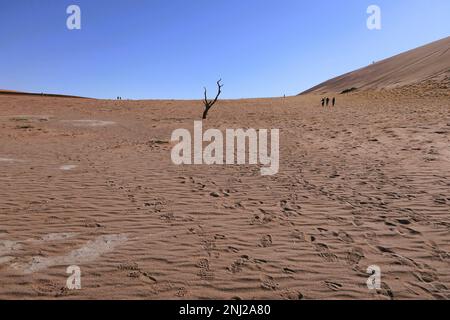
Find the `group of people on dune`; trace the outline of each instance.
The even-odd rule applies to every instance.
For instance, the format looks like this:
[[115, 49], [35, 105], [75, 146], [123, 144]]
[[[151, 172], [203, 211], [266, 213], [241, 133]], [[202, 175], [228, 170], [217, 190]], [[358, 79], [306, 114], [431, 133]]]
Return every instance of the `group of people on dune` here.
[[[324, 98], [323, 97], [321, 101], [322, 107], [327, 106], [329, 106], [330, 102], [330, 98], [328, 97]], [[334, 96], [331, 101], [333, 108], [336, 104], [336, 99]]]

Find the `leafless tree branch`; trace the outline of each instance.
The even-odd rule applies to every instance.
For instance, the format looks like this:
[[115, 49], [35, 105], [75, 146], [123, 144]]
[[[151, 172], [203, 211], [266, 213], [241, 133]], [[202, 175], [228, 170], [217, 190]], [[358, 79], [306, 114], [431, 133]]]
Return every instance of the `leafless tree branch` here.
[[207, 117], [209, 111], [215, 104], [218, 100], [222, 92], [222, 88], [223, 86], [221, 83], [222, 79], [220, 79], [217, 83], [218, 88], [218, 92], [214, 100], [209, 100], [208, 102], [207, 94], [207, 90], [208, 89], [204, 88], [204, 101], [205, 109], [203, 115], [203, 117], [204, 121]]

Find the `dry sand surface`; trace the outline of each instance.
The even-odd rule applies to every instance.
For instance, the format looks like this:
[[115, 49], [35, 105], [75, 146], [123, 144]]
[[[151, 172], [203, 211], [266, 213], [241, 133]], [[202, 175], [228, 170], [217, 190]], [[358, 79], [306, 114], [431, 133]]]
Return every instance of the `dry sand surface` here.
[[[174, 129], [183, 128], [192, 130], [194, 121], [202, 116], [202, 103], [193, 101], [112, 101], [12, 95], [0, 95], [0, 299], [77, 299], [130, 298], [145, 299], [252, 298], [295, 299], [417, 299], [450, 298], [450, 97], [414, 88], [408, 91], [361, 93], [338, 97], [338, 105], [335, 109], [319, 107], [320, 97], [311, 95], [282, 99], [219, 101], [204, 124], [205, 128], [280, 128], [280, 173], [274, 176], [263, 177], [256, 166], [174, 166], [171, 161], [169, 140]], [[79, 264], [82, 271], [82, 291], [66, 290], [66, 267]], [[382, 268], [382, 290], [368, 291], [366, 268], [376, 264]]]

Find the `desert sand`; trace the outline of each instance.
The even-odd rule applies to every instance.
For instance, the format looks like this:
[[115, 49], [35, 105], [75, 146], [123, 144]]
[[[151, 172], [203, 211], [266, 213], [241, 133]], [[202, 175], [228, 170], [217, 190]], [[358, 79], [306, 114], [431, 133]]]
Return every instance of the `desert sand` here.
[[[203, 110], [201, 101], [116, 101], [5, 93], [0, 96], [0, 299], [450, 299], [450, 80], [448, 52], [430, 64], [431, 68], [443, 61], [448, 73], [427, 69], [420, 63], [411, 73], [427, 75], [412, 81], [403, 76], [401, 86], [390, 87], [391, 81], [377, 83], [376, 87], [363, 89], [354, 83], [366, 83], [363, 75], [353, 81], [349, 80], [296, 97], [241, 100], [220, 100], [203, 123], [204, 129], [251, 128], [280, 129], [280, 170], [276, 176], [261, 176], [259, 166], [175, 166], [171, 160], [171, 133], [178, 128], [191, 129], [195, 120], [200, 120]], [[67, 290], [66, 267], [79, 265], [82, 272], [82, 290]], [[380, 266], [382, 273], [382, 290], [368, 290], [366, 269], [372, 265]], [[320, 107], [322, 91], [335, 92], [347, 87], [359, 87], [356, 91], [346, 94], [329, 94], [337, 97], [337, 107]]]
[[[309, 95], [283, 99], [220, 101], [203, 125], [212, 128], [281, 128], [279, 175], [262, 177], [256, 166], [174, 166], [170, 158], [170, 135], [175, 128], [189, 128], [201, 117], [202, 105], [197, 101], [115, 101], [10, 95], [0, 95], [0, 283], [0, 299], [62, 298], [167, 299], [231, 298], [252, 299], [383, 299], [450, 298], [450, 192], [450, 98], [430, 97], [427, 91], [413, 97], [395, 92], [380, 92], [339, 95], [336, 109], [319, 107], [319, 96]], [[65, 290], [68, 265], [79, 265], [82, 270], [82, 291]], [[374, 264], [382, 268], [383, 290], [368, 291], [366, 268]]]

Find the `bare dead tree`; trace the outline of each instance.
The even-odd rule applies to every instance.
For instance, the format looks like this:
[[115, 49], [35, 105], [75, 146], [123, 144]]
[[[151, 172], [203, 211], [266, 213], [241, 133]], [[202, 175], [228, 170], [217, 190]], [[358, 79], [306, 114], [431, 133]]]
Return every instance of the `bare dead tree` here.
[[207, 90], [205, 86], [204, 91], [204, 101], [205, 109], [203, 115], [203, 119], [204, 121], [207, 117], [209, 111], [214, 105], [217, 102], [220, 95], [222, 91], [221, 91], [223, 86], [221, 83], [222, 79], [220, 79], [217, 83], [218, 88], [218, 92], [214, 100], [209, 100], [208, 102], [207, 94]]

